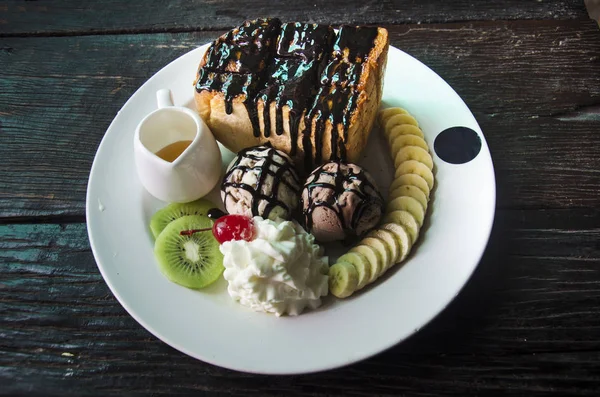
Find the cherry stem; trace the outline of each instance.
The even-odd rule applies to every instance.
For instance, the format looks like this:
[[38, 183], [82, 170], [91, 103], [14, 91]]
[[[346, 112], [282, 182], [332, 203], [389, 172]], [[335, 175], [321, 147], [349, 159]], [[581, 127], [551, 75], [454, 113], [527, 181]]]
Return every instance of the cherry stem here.
[[205, 228], [201, 229], [198, 229], [184, 230], [180, 232], [180, 235], [183, 236], [190, 236], [194, 234], [199, 232], [203, 232], [212, 230], [212, 228]]

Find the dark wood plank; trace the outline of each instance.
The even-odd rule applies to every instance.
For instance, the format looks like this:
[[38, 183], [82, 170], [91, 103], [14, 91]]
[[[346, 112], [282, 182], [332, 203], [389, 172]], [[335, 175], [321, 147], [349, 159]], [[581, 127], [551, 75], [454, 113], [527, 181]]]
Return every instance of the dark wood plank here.
[[100, 276], [88, 247], [85, 224], [0, 225], [0, 370], [0, 393], [12, 395], [29, 391], [34, 395], [103, 395], [107, 393], [183, 395], [194, 392], [213, 392], [217, 395], [359, 396], [407, 394], [425, 396], [448, 395], [597, 395], [600, 382], [600, 231], [600, 210], [503, 210], [498, 212], [490, 245], [477, 271], [460, 295], [439, 317], [408, 341], [364, 362], [346, 368], [314, 375], [268, 378], [232, 372], [194, 360], [172, 349], [149, 334], [127, 314], [113, 297]]
[[369, 1], [352, 3], [345, 0], [318, 0], [309, 2], [256, 0], [235, 0], [217, 1], [173, 0], [167, 5], [159, 0], [145, 1], [142, 6], [134, 2], [125, 2], [117, 0], [107, 0], [100, 2], [91, 2], [84, 7], [77, 0], [33, 2], [25, 0], [7, 0], [0, 7], [0, 34], [8, 35], [73, 34], [107, 32], [117, 33], [130, 32], [152, 32], [229, 29], [246, 19], [268, 16], [278, 17], [286, 21], [308, 21], [322, 23], [340, 24], [344, 23], [365, 24], [431, 23], [478, 20], [527, 19], [584, 19], [588, 17], [583, 1], [556, 0], [552, 1], [491, 0], [484, 2], [461, 1], [443, 2], [431, 0], [423, 1]]
[[[411, 25], [390, 27], [392, 43], [418, 58], [431, 67], [453, 86], [471, 108], [482, 127], [490, 145], [496, 168], [498, 183], [498, 204], [500, 208], [560, 208], [600, 206], [600, 162], [598, 124], [600, 117], [600, 80], [596, 78], [600, 73], [600, 31], [593, 20], [584, 21], [520, 21], [433, 25]], [[62, 215], [83, 218], [86, 182], [96, 148], [114, 115], [133, 92], [156, 71], [176, 57], [217, 36], [217, 32], [47, 38], [3, 38], [0, 59], [4, 67], [0, 80], [0, 128], [4, 139], [0, 149], [0, 218]]]

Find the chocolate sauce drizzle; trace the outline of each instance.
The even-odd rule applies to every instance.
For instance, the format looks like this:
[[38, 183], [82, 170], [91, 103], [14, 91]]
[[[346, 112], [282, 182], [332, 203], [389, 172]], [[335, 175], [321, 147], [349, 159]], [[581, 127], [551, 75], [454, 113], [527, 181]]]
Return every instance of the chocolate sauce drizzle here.
[[275, 131], [278, 136], [284, 133], [283, 112], [284, 106], [288, 107], [289, 129], [291, 144], [290, 155], [295, 155], [297, 151], [298, 131], [302, 113], [306, 107], [307, 103], [315, 94], [314, 89], [317, 79], [318, 65], [316, 61], [305, 61], [299, 58], [275, 58], [269, 72], [270, 77], [265, 88], [257, 96], [257, 101], [263, 101], [264, 136], [269, 137], [272, 129], [270, 116], [271, 106], [274, 102], [275, 114]]
[[[313, 226], [313, 213], [316, 208], [323, 207], [330, 209], [337, 217], [345, 235], [350, 239], [359, 237], [357, 231], [360, 222], [367, 209], [373, 206], [380, 206], [380, 214], [383, 214], [384, 206], [384, 200], [380, 193], [364, 169], [360, 168], [359, 172], [355, 173], [352, 168], [347, 167], [347, 173], [342, 171], [340, 167], [346, 165], [340, 161], [334, 161], [322, 165], [312, 172], [304, 186], [308, 191], [308, 207], [303, 209], [303, 213], [306, 230], [310, 232]], [[337, 201], [344, 192], [351, 192], [360, 198], [358, 205], [354, 210], [351, 219], [345, 219], [343, 211], [345, 203]], [[332, 190], [332, 194], [327, 196], [327, 200], [315, 200], [313, 194], [313, 190], [317, 188]], [[334, 179], [333, 183], [320, 181], [322, 175], [326, 175]], [[331, 171], [324, 168], [330, 168], [333, 163], [336, 166]], [[352, 188], [357, 180], [359, 189]]]
[[333, 45], [333, 52], [336, 57], [343, 57], [351, 63], [360, 63], [366, 61], [371, 50], [378, 33], [377, 28], [364, 26], [356, 26], [342, 25], [339, 30], [335, 41]]
[[211, 208], [207, 213], [208, 218], [212, 219], [214, 221], [228, 214], [218, 208]]
[[[288, 217], [292, 215], [294, 208], [290, 208], [287, 204], [278, 198], [280, 184], [284, 184], [299, 197], [300, 189], [301, 184], [291, 162], [274, 148], [267, 146], [260, 146], [247, 148], [239, 152], [235, 162], [229, 167], [221, 185], [221, 189], [224, 193], [223, 202], [227, 202], [227, 198], [231, 193], [231, 189], [241, 189], [250, 193], [252, 197], [252, 205], [251, 210], [252, 214], [268, 218], [273, 209], [279, 206], [287, 211]], [[258, 176], [256, 187], [241, 182], [237, 183], [232, 181], [232, 175], [236, 170], [240, 170], [244, 174], [250, 171], [256, 172]], [[247, 166], [239, 164], [245, 157], [255, 161], [254, 166]], [[262, 201], [266, 201], [266, 205], [262, 213], [258, 210]], [[267, 176], [272, 175], [272, 183], [270, 187], [266, 184]], [[299, 200], [291, 200], [296, 203]], [[264, 161], [261, 165], [258, 163]]]
[[[353, 114], [358, 102], [360, 92], [357, 88], [365, 62], [373, 46], [378, 33], [378, 28], [342, 26], [339, 30], [334, 43], [331, 57], [321, 76], [321, 88], [311, 108], [306, 114], [305, 119], [306, 130], [304, 131], [303, 142], [305, 154], [305, 169], [310, 169], [314, 165], [322, 162], [322, 151], [324, 135], [327, 127], [327, 121], [331, 126], [331, 160], [346, 160], [346, 148], [345, 144], [348, 140], [348, 132]], [[315, 157], [313, 162], [312, 155], [312, 139], [313, 135], [315, 144]], [[343, 141], [340, 142], [340, 125], [342, 130]], [[314, 117], [316, 122], [312, 123]]]
[[[264, 83], [266, 67], [270, 62], [275, 42], [280, 30], [281, 22], [275, 18], [247, 21], [242, 25], [216, 40], [207, 51], [206, 62], [205, 66], [199, 70], [198, 82], [195, 87], [197, 91], [207, 90], [222, 91], [225, 96], [225, 109], [227, 114], [231, 114], [233, 110], [233, 100], [240, 95], [244, 96], [243, 103], [250, 119], [255, 137], [260, 136], [260, 126], [254, 98], [258, 90]], [[218, 78], [205, 78], [206, 74], [219, 74]]]
[[[313, 164], [318, 164], [322, 162], [323, 137], [326, 130], [327, 121], [331, 124], [331, 160], [341, 160], [345, 161], [345, 145], [339, 141], [339, 126], [342, 126], [344, 143], [348, 138], [347, 134], [352, 113], [356, 106], [359, 92], [351, 87], [325, 86], [321, 89], [312, 107], [305, 116], [306, 124], [306, 128], [304, 131], [303, 143], [305, 152], [305, 168], [310, 168]], [[315, 157], [313, 162], [312, 155], [312, 147], [311, 136], [314, 136], [315, 146]], [[312, 122], [313, 118], [315, 120], [314, 129]]]
[[[200, 69], [196, 90], [217, 90], [224, 93], [227, 115], [233, 112], [233, 100], [239, 96], [244, 96], [244, 104], [251, 122], [254, 136], [259, 138], [261, 133], [258, 109], [262, 101], [263, 136], [268, 139], [272, 134], [271, 109], [274, 102], [275, 118], [275, 134], [280, 135], [285, 132], [283, 110], [287, 106], [289, 113], [290, 155], [294, 156], [298, 149], [298, 137], [301, 122], [304, 118], [305, 128], [302, 133], [302, 142], [305, 159], [305, 170], [310, 171], [314, 165], [322, 162], [323, 139], [328, 125], [332, 127], [331, 140], [332, 160], [346, 160], [345, 148], [351, 117], [357, 104], [360, 91], [356, 87], [378, 32], [376, 27], [340, 26], [336, 35], [330, 26], [300, 23], [282, 23], [277, 18], [248, 21], [215, 41], [207, 53], [205, 66]], [[210, 74], [220, 74], [216, 78]]]

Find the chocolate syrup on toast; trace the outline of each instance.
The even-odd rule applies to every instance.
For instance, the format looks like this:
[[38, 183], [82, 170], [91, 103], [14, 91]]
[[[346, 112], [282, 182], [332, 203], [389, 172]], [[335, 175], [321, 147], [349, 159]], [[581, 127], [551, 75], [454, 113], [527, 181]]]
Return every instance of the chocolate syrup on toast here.
[[262, 103], [263, 136], [268, 138], [273, 131], [271, 112], [273, 102], [275, 111], [275, 132], [278, 136], [284, 133], [284, 109], [288, 108], [289, 130], [291, 144], [290, 155], [295, 155], [298, 149], [300, 123], [304, 119], [302, 142], [305, 155], [305, 170], [310, 171], [314, 165], [322, 162], [323, 139], [328, 125], [332, 126], [331, 138], [332, 160], [346, 160], [345, 144], [351, 120], [361, 91], [356, 86], [360, 80], [363, 65], [374, 45], [378, 32], [376, 27], [340, 26], [336, 35], [331, 26], [300, 23], [283, 23], [275, 18], [251, 20], [216, 40], [209, 49], [206, 56], [206, 64], [199, 71], [196, 91], [216, 90], [224, 93], [227, 115], [233, 112], [233, 100], [241, 96], [252, 124], [254, 136], [259, 137], [261, 133], [258, 111], [259, 103]]

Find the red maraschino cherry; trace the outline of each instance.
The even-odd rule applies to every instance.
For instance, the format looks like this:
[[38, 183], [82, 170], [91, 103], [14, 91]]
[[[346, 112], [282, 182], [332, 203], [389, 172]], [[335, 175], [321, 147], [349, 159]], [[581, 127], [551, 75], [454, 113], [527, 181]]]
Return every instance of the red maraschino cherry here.
[[[252, 241], [254, 239], [255, 231], [254, 221], [247, 216], [235, 214], [225, 215], [218, 218], [213, 225], [212, 232], [216, 240], [221, 244], [227, 241], [238, 240]], [[180, 232], [180, 235], [192, 235], [199, 232], [203, 232], [211, 230], [210, 228], [186, 230]]]
[[252, 241], [254, 239], [255, 229], [254, 221], [250, 218], [246, 216], [237, 214], [231, 214], [219, 218], [214, 224], [212, 229], [215, 239], [221, 244], [227, 241], [236, 240]]

